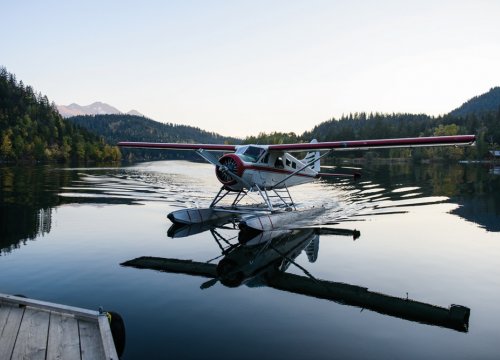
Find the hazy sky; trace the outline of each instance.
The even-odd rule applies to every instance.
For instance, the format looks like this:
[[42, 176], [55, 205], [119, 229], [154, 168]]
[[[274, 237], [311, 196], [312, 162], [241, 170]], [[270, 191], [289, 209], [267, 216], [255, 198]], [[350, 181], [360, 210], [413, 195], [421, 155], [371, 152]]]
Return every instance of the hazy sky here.
[[58, 104], [76, 103], [84, 105], [101, 100], [124, 111], [135, 109], [157, 121], [187, 124], [228, 135], [243, 136], [265, 131], [292, 131], [300, 133], [321, 122], [345, 113], [362, 111], [427, 113], [433, 115], [446, 113], [470, 98], [500, 84], [500, 0], [442, 1], [438, 0], [398, 1], [305, 1], [207, 1], [93, 1], [14, 1], [0, 0], [0, 64]]

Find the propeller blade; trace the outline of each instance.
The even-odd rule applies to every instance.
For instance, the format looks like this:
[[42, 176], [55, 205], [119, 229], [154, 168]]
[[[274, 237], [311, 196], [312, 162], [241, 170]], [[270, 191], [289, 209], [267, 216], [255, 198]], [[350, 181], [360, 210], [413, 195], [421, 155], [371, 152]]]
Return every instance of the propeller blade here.
[[216, 278], [209, 280], [200, 285], [200, 289], [204, 290], [209, 288], [216, 284], [218, 281], [218, 279]]
[[246, 188], [251, 189], [252, 185], [242, 178], [231, 171], [225, 166], [221, 164], [215, 155], [202, 149], [200, 149], [196, 150], [196, 152], [207, 161], [215, 166], [218, 166], [221, 170], [222, 171], [228, 174], [235, 180], [244, 184]]
[[246, 188], [250, 189], [248, 190], [252, 189], [253, 186], [241, 177], [235, 174], [226, 168], [226, 169], [222, 171], [224, 171], [228, 173], [233, 179], [238, 181], [244, 184]]
[[199, 149], [195, 151], [203, 158], [210, 163], [216, 166], [222, 166], [217, 157], [213, 154], [202, 149]]

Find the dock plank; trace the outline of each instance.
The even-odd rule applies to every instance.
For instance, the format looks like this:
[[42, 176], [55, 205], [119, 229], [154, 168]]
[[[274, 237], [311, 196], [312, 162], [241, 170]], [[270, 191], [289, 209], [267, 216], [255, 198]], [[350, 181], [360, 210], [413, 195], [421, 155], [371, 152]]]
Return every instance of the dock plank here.
[[3, 314], [5, 314], [5, 321], [1, 329], [0, 334], [0, 359], [10, 359], [12, 354], [21, 323], [23, 316], [24, 312], [24, 308], [19, 308], [18, 306], [2, 305], [1, 309]]
[[79, 321], [80, 342], [81, 348], [81, 360], [105, 359], [105, 354], [97, 321], [95, 322]]
[[51, 312], [50, 317], [47, 352], [46, 360], [65, 360], [80, 359], [80, 344], [79, 337], [78, 320], [73, 317], [67, 316], [59, 313]]
[[10, 312], [10, 310], [12, 306], [8, 306], [2, 305], [0, 303], [0, 334], [2, 334], [2, 331], [7, 321], [8, 316]]
[[0, 360], [34, 359], [49, 360], [96, 359], [118, 360], [107, 316], [100, 312], [11, 295], [0, 294]]
[[52, 303], [44, 301], [26, 298], [13, 295], [4, 294], [0, 293], [0, 305], [7, 304], [16, 305], [20, 305], [31, 306], [39, 309], [43, 309], [49, 311], [63, 312], [69, 314], [71, 314], [76, 317], [86, 319], [95, 320], [99, 313], [96, 311], [79, 308], [65, 305]]
[[47, 341], [50, 313], [47, 311], [41, 310], [26, 306], [12, 355], [11, 360], [25, 359], [38, 360], [45, 360], [47, 345]]

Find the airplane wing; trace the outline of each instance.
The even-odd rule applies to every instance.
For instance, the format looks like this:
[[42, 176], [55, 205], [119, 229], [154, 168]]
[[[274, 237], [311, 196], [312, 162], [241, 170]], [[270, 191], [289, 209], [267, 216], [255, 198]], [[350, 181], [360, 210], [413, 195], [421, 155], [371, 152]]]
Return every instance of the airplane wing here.
[[366, 140], [344, 141], [322, 142], [269, 145], [268, 149], [271, 151], [279, 151], [296, 152], [316, 150], [333, 150], [337, 151], [348, 150], [363, 150], [388, 148], [409, 147], [441, 146], [446, 145], [472, 145], [476, 139], [475, 135], [457, 135], [455, 136], [446, 136], [424, 137]]
[[[345, 305], [355, 306], [391, 316], [411, 321], [453, 329], [462, 332], [468, 332], [470, 311], [468, 307], [457, 305], [452, 305], [448, 308], [441, 307], [405, 298], [401, 298], [370, 291], [365, 287], [307, 277], [283, 272], [274, 272], [272, 276], [266, 278], [268, 286], [275, 289], [333, 301]], [[121, 266], [155, 270], [170, 273], [177, 273], [203, 277], [217, 279], [217, 265], [187, 260], [162, 258], [158, 257], [140, 257], [120, 264]]]
[[216, 144], [201, 144], [179, 143], [164, 143], [142, 142], [119, 142], [117, 145], [122, 147], [139, 148], [161, 149], [182, 150], [197, 150], [201, 149], [209, 151], [223, 151], [232, 152], [236, 151], [236, 145]]
[[280, 290], [333, 301], [345, 305], [355, 306], [377, 312], [381, 314], [421, 323], [443, 327], [463, 332], [468, 332], [470, 311], [468, 307], [457, 305], [452, 305], [448, 308], [438, 306], [409, 299], [401, 298], [371, 291], [364, 287], [344, 283], [322, 280], [284, 272], [280, 272], [268, 279], [268, 286]]
[[[268, 150], [293, 152], [329, 150], [341, 151], [344, 150], [362, 150], [407, 147], [418, 147], [433, 146], [454, 145], [458, 146], [467, 145], [472, 145], [476, 139], [475, 135], [458, 135], [454, 136], [446, 136], [424, 137], [384, 139], [368, 140], [340, 141], [308, 143], [280, 144], [268, 145]], [[199, 150], [232, 152], [236, 151], [238, 145], [216, 144], [167, 143], [139, 142], [119, 142], [118, 146], [124, 147], [139, 148], [182, 150]]]

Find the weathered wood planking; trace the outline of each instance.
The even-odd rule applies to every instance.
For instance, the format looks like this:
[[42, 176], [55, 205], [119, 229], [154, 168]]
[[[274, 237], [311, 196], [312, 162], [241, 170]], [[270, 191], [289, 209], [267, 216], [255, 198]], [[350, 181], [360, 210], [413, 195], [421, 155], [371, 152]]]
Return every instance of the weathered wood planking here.
[[104, 314], [94, 311], [9, 295], [0, 294], [0, 360], [7, 359], [33, 359], [52, 360], [61, 359], [66, 360], [103, 359], [118, 360], [108, 320]]
[[0, 321], [0, 359], [10, 359], [12, 354], [19, 330], [24, 311], [24, 309], [15, 306], [7, 305], [1, 305], [0, 310], [1, 316], [4, 320], [3, 327]]
[[12, 355], [11, 360], [22, 360], [26, 359], [37, 360], [45, 360], [47, 345], [48, 330], [50, 313], [44, 310], [39, 310], [28, 306], [24, 311], [24, 315], [21, 324]]
[[100, 313], [97, 311], [89, 310], [75, 307], [52, 303], [33, 299], [26, 298], [10, 295], [0, 293], [0, 305], [4, 304], [32, 306], [40, 309], [44, 309], [50, 311], [54, 311], [67, 314], [78, 318], [89, 319], [95, 320]]
[[50, 318], [47, 352], [46, 360], [80, 359], [80, 342], [79, 335], [78, 320], [72, 317], [56, 313], [51, 311]]
[[97, 323], [83, 322], [79, 322], [80, 339], [81, 349], [81, 360], [105, 359], [105, 355], [104, 350], [99, 331], [99, 327]]

